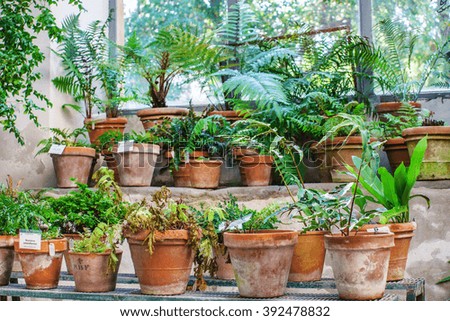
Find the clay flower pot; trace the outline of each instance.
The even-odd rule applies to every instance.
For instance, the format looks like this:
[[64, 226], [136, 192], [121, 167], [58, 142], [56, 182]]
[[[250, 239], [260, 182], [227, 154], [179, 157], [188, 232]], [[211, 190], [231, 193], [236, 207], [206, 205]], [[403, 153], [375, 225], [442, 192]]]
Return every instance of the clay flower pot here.
[[410, 162], [410, 159], [407, 146], [404, 138], [400, 137], [398, 138], [394, 138], [386, 140], [384, 147], [384, 151], [386, 152], [392, 171], [395, 171], [398, 166], [403, 162], [405, 166], [409, 166]]
[[272, 173], [272, 167], [274, 160], [272, 156], [260, 155], [256, 155], [252, 156], [245, 156], [241, 158], [240, 168], [243, 179], [243, 183], [248, 186], [267, 186], [270, 184]]
[[298, 232], [285, 230], [268, 230], [252, 233], [242, 233], [224, 232], [224, 244], [228, 249], [234, 271], [239, 292], [242, 297], [266, 298], [282, 296], [285, 292], [289, 274], [294, 247], [298, 239]]
[[160, 146], [153, 144], [140, 144], [134, 143], [131, 151], [128, 151], [119, 153], [116, 145], [112, 151], [116, 161], [120, 184], [122, 186], [150, 186], [152, 181], [154, 171], [157, 158], [160, 152]]
[[[19, 258], [22, 268], [24, 278], [26, 284], [26, 288], [31, 289], [50, 289], [55, 288], [58, 286], [64, 250], [65, 252], [67, 248], [67, 242], [66, 238], [46, 240], [41, 241], [41, 250], [19, 249], [19, 239], [15, 237], [14, 244], [14, 248]], [[53, 256], [50, 255], [50, 244], [54, 245], [55, 252]]]
[[307, 231], [309, 232], [299, 234], [298, 238], [298, 242], [294, 249], [294, 251], [288, 281], [301, 282], [317, 281], [321, 280], [324, 265], [326, 249], [325, 251], [324, 237], [325, 233], [324, 231]]
[[95, 149], [86, 147], [65, 147], [63, 154], [59, 155], [55, 154], [51, 154], [57, 181], [57, 188], [75, 188], [78, 186], [70, 178], [75, 178], [77, 182], [84, 184], [88, 184], [88, 183], [96, 153]]
[[123, 117], [118, 117], [114, 118], [108, 118], [100, 120], [85, 119], [84, 122], [88, 130], [89, 137], [91, 144], [99, 145], [98, 138], [106, 132], [111, 131], [118, 131], [122, 133], [124, 132], [127, 122], [127, 118]]
[[236, 111], [232, 110], [222, 110], [224, 111], [219, 110], [215, 110], [208, 113], [208, 116], [216, 115], [220, 115], [222, 116], [231, 124], [239, 120], [241, 120], [244, 118], [245, 112], [244, 113], [240, 113]]
[[396, 223], [381, 225], [383, 224], [376, 224], [364, 225], [360, 230], [365, 230], [370, 229], [375, 227], [379, 227], [387, 226], [394, 235], [394, 246], [391, 250], [387, 279], [387, 281], [398, 281], [403, 279], [406, 267], [409, 249], [412, 238], [417, 225], [415, 222], [411, 222], [407, 223]]
[[154, 108], [144, 109], [137, 112], [137, 115], [140, 119], [142, 123], [145, 130], [146, 130], [158, 124], [160, 124], [166, 119], [180, 118], [189, 114], [189, 110], [186, 108], [173, 108], [165, 107], [163, 108]]
[[142, 294], [163, 295], [173, 295], [185, 293], [189, 278], [194, 258], [194, 251], [187, 245], [189, 233], [187, 230], [170, 230], [163, 233], [159, 232], [156, 233], [156, 241], [154, 245], [153, 255], [149, 255], [148, 244], [145, 240], [148, 236], [149, 230], [136, 233], [126, 233], [127, 240], [129, 245], [132, 259]]
[[[383, 102], [377, 105], [376, 106], [376, 113], [378, 114], [381, 121], [385, 121], [387, 119], [383, 116], [386, 114], [390, 114], [395, 116], [399, 116], [399, 111], [403, 104], [404, 103], [398, 102]], [[421, 109], [421, 104], [416, 102], [409, 102], [409, 103], [414, 109], [419, 110]]]
[[332, 268], [339, 297], [346, 300], [373, 300], [381, 298], [384, 294], [386, 283], [390, 254], [390, 250], [394, 245], [394, 233], [376, 233], [358, 232], [357, 234], [353, 233], [349, 236], [345, 236], [334, 234], [329, 234], [325, 235], [325, 246], [330, 256]]
[[193, 159], [195, 160], [190, 160], [189, 165], [191, 187], [198, 188], [204, 188], [213, 189], [219, 187], [220, 178], [222, 161], [220, 160], [205, 160]]
[[418, 127], [405, 129], [402, 134], [406, 142], [410, 156], [411, 156], [413, 151], [419, 140], [426, 136], [428, 145], [422, 164], [418, 180], [437, 180], [450, 179], [450, 126], [426, 126], [422, 127]]
[[114, 291], [116, 287], [117, 275], [123, 251], [119, 250], [116, 253], [118, 260], [113, 271], [109, 265], [109, 260], [110, 252], [102, 253], [75, 253], [71, 251], [68, 252], [71, 264], [71, 269], [73, 273], [75, 285], [75, 290], [79, 292], [103, 292]]
[[4, 286], [9, 284], [11, 274], [13, 267], [15, 253], [14, 252], [14, 237], [9, 235], [0, 235], [0, 286]]
[[[191, 187], [191, 174], [190, 167], [191, 169], [190, 163], [181, 162], [179, 166], [178, 170], [173, 169], [172, 173], [174, 180], [174, 186], [177, 187]], [[189, 161], [193, 160], [197, 158], [203, 157], [207, 158], [208, 156], [208, 152], [204, 151], [195, 151], [189, 154]], [[184, 159], [183, 155], [181, 159]]]
[[68, 239], [67, 240], [67, 249], [64, 253], [64, 258], [66, 265], [68, 274], [71, 275], [73, 274], [72, 269], [71, 258], [68, 254], [69, 251], [73, 249], [74, 243], [76, 241], [81, 240], [81, 238], [82, 238], [80, 234], [63, 234], [64, 238]]
[[218, 253], [214, 250], [214, 255], [217, 265], [216, 279], [228, 280], [232, 280], [235, 279], [234, 272], [231, 262], [229, 259], [228, 253], [224, 254], [222, 253]]

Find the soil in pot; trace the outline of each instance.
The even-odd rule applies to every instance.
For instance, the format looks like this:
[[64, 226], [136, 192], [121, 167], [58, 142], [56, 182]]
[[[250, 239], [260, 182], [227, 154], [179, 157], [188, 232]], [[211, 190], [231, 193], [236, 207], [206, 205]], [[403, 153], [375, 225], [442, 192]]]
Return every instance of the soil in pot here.
[[[14, 244], [14, 248], [19, 258], [22, 268], [24, 278], [26, 284], [26, 288], [31, 289], [50, 289], [55, 288], [58, 286], [64, 250], [65, 252], [67, 248], [67, 241], [65, 238], [48, 240], [41, 241], [41, 250], [19, 249], [19, 239], [15, 237]], [[53, 245], [54, 249], [54, 255], [51, 255], [50, 249]]]
[[138, 233], [130, 234], [126, 235], [129, 245], [132, 259], [142, 294], [163, 295], [173, 295], [185, 293], [191, 271], [194, 258], [194, 252], [187, 244], [189, 235], [187, 230], [170, 230], [163, 233], [157, 232], [156, 237], [153, 254], [149, 255], [148, 245], [145, 241], [148, 235], [149, 231], [142, 231]]
[[294, 247], [298, 239], [298, 232], [294, 231], [280, 230], [269, 230], [252, 233], [240, 233], [224, 232], [224, 243], [227, 247], [229, 252], [239, 292], [242, 297], [267, 298], [282, 296], [285, 292], [289, 274]]
[[156, 125], [163, 123], [163, 121], [167, 119], [169, 120], [173, 118], [178, 118], [186, 116], [189, 114], [189, 109], [185, 108], [173, 108], [165, 107], [163, 108], [154, 108], [144, 109], [137, 112], [137, 115], [140, 119], [142, 123], [145, 130], [146, 130]]
[[191, 187], [197, 188], [214, 189], [219, 187], [222, 162], [221, 160], [201, 160], [195, 159], [189, 161], [190, 175]]
[[400, 138], [395, 138], [389, 139], [385, 142], [384, 146], [384, 150], [386, 153], [393, 173], [402, 162], [405, 166], [409, 166], [410, 162], [410, 159], [407, 146], [404, 138], [398, 137]]
[[84, 122], [88, 130], [89, 137], [91, 144], [99, 145], [98, 138], [106, 132], [111, 131], [118, 131], [122, 133], [124, 132], [127, 122], [127, 118], [123, 117], [118, 117], [114, 118], [108, 118], [99, 120], [85, 119]]
[[270, 183], [272, 175], [272, 167], [274, 160], [272, 156], [258, 155], [253, 156], [246, 156], [242, 157], [240, 165], [241, 170], [241, 174], [243, 174], [243, 182], [248, 186], [268, 186]]
[[11, 273], [13, 268], [15, 254], [14, 251], [14, 237], [7, 235], [1, 235], [0, 238], [0, 286], [4, 286], [9, 284], [10, 280]]
[[326, 249], [325, 251], [324, 236], [326, 232], [320, 231], [310, 231], [305, 233], [300, 233], [298, 237], [298, 242], [294, 249], [294, 251], [288, 280], [295, 282], [302, 282], [317, 281], [321, 280], [324, 265]]
[[157, 158], [160, 152], [160, 146], [152, 144], [134, 144], [130, 151], [122, 152], [118, 153], [118, 147], [115, 145], [113, 152], [117, 165], [118, 172], [120, 179], [120, 186], [150, 186], [152, 181], [154, 171]]
[[443, 180], [450, 179], [450, 126], [426, 126], [422, 127], [418, 127], [405, 129], [402, 134], [405, 139], [410, 156], [419, 140], [426, 136], [427, 136], [427, 149], [422, 164], [418, 180]]
[[78, 186], [70, 178], [75, 178], [77, 182], [84, 184], [88, 184], [89, 179], [96, 153], [95, 149], [84, 147], [65, 147], [63, 154], [59, 155], [51, 154], [53, 162], [58, 188], [75, 188]]
[[69, 255], [75, 283], [75, 290], [79, 292], [103, 292], [114, 291], [116, 287], [117, 276], [123, 251], [119, 250], [116, 253], [118, 260], [114, 269], [109, 266], [109, 259], [110, 253], [76, 253], [69, 251], [68, 255]]
[[376, 233], [358, 232], [357, 234], [353, 233], [349, 236], [345, 236], [334, 234], [329, 234], [325, 235], [325, 247], [330, 256], [332, 269], [336, 283], [336, 287], [340, 298], [346, 300], [373, 300], [381, 298], [384, 294], [386, 284], [390, 253], [391, 248], [394, 246], [394, 233]]

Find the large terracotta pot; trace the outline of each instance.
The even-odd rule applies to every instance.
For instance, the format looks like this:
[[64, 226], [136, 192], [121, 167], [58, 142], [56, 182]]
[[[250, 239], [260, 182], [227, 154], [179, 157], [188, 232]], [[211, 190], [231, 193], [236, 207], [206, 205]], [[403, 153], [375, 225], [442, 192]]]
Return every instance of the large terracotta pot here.
[[96, 153], [95, 149], [86, 147], [65, 147], [63, 154], [59, 155], [55, 154], [51, 154], [57, 181], [57, 187], [62, 188], [74, 188], [78, 186], [71, 180], [71, 178], [75, 178], [78, 183], [88, 184], [88, 183]]
[[132, 151], [123, 152], [119, 153], [116, 145], [112, 151], [116, 161], [120, 184], [122, 186], [150, 186], [152, 181], [154, 171], [157, 158], [160, 152], [160, 146], [152, 144], [138, 144], [134, 143]]
[[75, 253], [71, 251], [68, 252], [71, 264], [71, 269], [73, 273], [75, 285], [75, 290], [79, 292], [103, 292], [114, 291], [116, 287], [117, 276], [122, 256], [122, 251], [117, 249], [116, 254], [118, 259], [114, 269], [109, 265], [110, 252], [102, 253]]
[[[14, 243], [14, 248], [19, 258], [22, 268], [24, 278], [26, 284], [26, 288], [31, 289], [50, 289], [55, 288], [58, 286], [64, 250], [65, 252], [67, 248], [67, 242], [66, 238], [46, 240], [41, 241], [41, 250], [19, 249], [19, 238], [15, 238]], [[50, 254], [50, 244], [53, 244], [56, 253], [52, 256]]]
[[246, 156], [242, 157], [240, 165], [241, 173], [243, 180], [247, 186], [268, 186], [270, 183], [272, 175], [272, 167], [274, 160], [272, 156], [260, 155], [256, 155], [252, 156]]
[[165, 107], [163, 108], [154, 108], [144, 109], [137, 112], [137, 115], [140, 119], [142, 123], [145, 130], [146, 130], [156, 125], [161, 124], [164, 120], [168, 119], [169, 120], [175, 118], [179, 118], [185, 116], [189, 114], [189, 110], [186, 108], [173, 108]]
[[376, 233], [358, 232], [357, 234], [353, 233], [349, 236], [343, 236], [340, 234], [329, 234], [325, 235], [325, 246], [331, 260], [331, 264], [339, 297], [346, 300], [373, 300], [381, 298], [384, 294], [386, 284], [390, 253], [390, 249], [394, 246], [394, 233]]
[[14, 259], [15, 255], [14, 250], [14, 237], [7, 235], [0, 235], [0, 286], [4, 286], [9, 284], [10, 280], [11, 273], [13, 268]]
[[220, 178], [222, 161], [220, 160], [200, 160], [194, 159], [189, 161], [189, 166], [191, 187], [198, 188], [204, 188], [213, 189], [219, 187]]
[[310, 231], [308, 232], [299, 234], [297, 246], [295, 246], [288, 281], [301, 282], [318, 281], [321, 279], [324, 265], [326, 249], [325, 251], [324, 239], [325, 231]]
[[64, 253], [64, 258], [66, 265], [67, 269], [67, 273], [70, 275], [72, 275], [72, 268], [71, 259], [69, 255], [68, 254], [69, 251], [73, 249], [74, 243], [74, 242], [82, 239], [81, 234], [63, 234], [64, 238], [68, 239], [67, 240], [67, 249]]
[[294, 231], [280, 230], [269, 230], [252, 233], [242, 233], [224, 232], [224, 244], [228, 249], [234, 271], [239, 292], [242, 297], [268, 298], [281, 296], [285, 293], [294, 247], [298, 239], [298, 232]]
[[111, 131], [118, 131], [122, 133], [124, 132], [127, 122], [127, 118], [123, 117], [118, 117], [114, 118], [108, 118], [99, 120], [85, 119], [84, 122], [88, 130], [89, 137], [91, 144], [97, 145], [101, 142], [97, 141], [99, 137], [106, 132]]
[[[382, 102], [376, 106], [376, 113], [378, 114], [381, 121], [385, 121], [386, 119], [385, 114], [390, 114], [395, 116], [399, 116], [399, 111], [403, 104], [404, 103], [398, 102]], [[421, 104], [416, 102], [409, 102], [409, 103], [414, 109], [419, 110], [421, 109]]]
[[407, 223], [395, 223], [382, 225], [380, 224], [363, 225], [362, 230], [370, 229], [376, 227], [381, 228], [379, 227], [387, 226], [394, 235], [394, 246], [391, 250], [387, 279], [387, 281], [395, 281], [402, 280], [404, 277], [411, 240], [414, 235], [414, 231], [418, 225], [414, 222]]
[[404, 163], [405, 166], [409, 166], [410, 162], [410, 159], [407, 146], [404, 138], [400, 137], [398, 138], [394, 138], [386, 140], [384, 147], [384, 151], [386, 152], [392, 171], [395, 171], [400, 164]]
[[[173, 169], [172, 173], [174, 180], [174, 186], [177, 187], [191, 187], [191, 174], [190, 167], [191, 169], [190, 163], [181, 162], [179, 166], [178, 170]], [[189, 154], [189, 160], [193, 160], [197, 158], [204, 157], [208, 157], [208, 152], [204, 151], [195, 151]], [[183, 155], [181, 158], [184, 159]]]
[[162, 295], [173, 295], [185, 293], [189, 278], [194, 258], [194, 251], [187, 245], [189, 233], [187, 230], [170, 230], [163, 233], [157, 232], [152, 256], [149, 252], [146, 240], [150, 231], [141, 231], [133, 234], [127, 233], [126, 235], [129, 245], [132, 259], [137, 276], [139, 281], [141, 292], [145, 294]]
[[405, 139], [408, 149], [410, 157], [419, 140], [426, 136], [428, 145], [421, 167], [420, 175], [419, 175], [418, 180], [437, 180], [450, 179], [450, 126], [426, 126], [422, 127], [410, 128], [404, 130], [402, 134]]

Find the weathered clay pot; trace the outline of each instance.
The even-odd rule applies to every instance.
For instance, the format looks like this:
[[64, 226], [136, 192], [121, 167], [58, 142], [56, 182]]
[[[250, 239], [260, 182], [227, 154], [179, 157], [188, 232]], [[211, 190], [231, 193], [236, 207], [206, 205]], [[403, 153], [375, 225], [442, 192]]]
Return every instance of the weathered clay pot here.
[[328, 251], [339, 297], [346, 300], [373, 300], [381, 298], [384, 294], [386, 284], [390, 253], [390, 249], [394, 246], [394, 233], [376, 233], [358, 232], [357, 234], [353, 233], [349, 236], [343, 236], [340, 234], [329, 234], [325, 235], [325, 246]]
[[202, 160], [194, 159], [189, 161], [189, 166], [191, 187], [198, 188], [206, 188], [213, 189], [219, 187], [220, 178], [222, 161], [218, 160]]
[[379, 224], [364, 225], [360, 230], [366, 230], [370, 228], [387, 226], [394, 235], [394, 246], [391, 250], [387, 279], [387, 281], [396, 281], [403, 280], [406, 267], [409, 249], [411, 240], [414, 235], [414, 231], [417, 225], [415, 222], [410, 222], [408, 223], [395, 223], [383, 225]]
[[229, 259], [228, 253], [225, 254], [221, 253], [217, 253], [215, 250], [214, 255], [216, 260], [217, 266], [216, 278], [218, 279], [227, 280], [231, 280], [235, 279], [234, 272], [231, 262]]
[[386, 140], [384, 147], [384, 151], [386, 152], [392, 171], [395, 171], [398, 166], [403, 162], [405, 166], [409, 166], [410, 163], [410, 159], [407, 146], [404, 138], [398, 137], [400, 138], [394, 138]]
[[134, 143], [132, 151], [118, 153], [118, 148], [116, 145], [113, 150], [113, 154], [117, 163], [117, 168], [120, 179], [120, 186], [150, 186], [153, 176], [156, 161], [160, 151], [160, 146], [152, 144], [138, 144]]
[[103, 292], [114, 291], [116, 287], [117, 275], [121, 260], [122, 254], [122, 250], [117, 250], [116, 254], [118, 259], [114, 271], [109, 265], [109, 258], [110, 254], [109, 252], [103, 253], [75, 253], [71, 251], [68, 252], [71, 264], [71, 269], [73, 273], [75, 285], [75, 290], [79, 292]]
[[101, 152], [104, 157], [104, 160], [108, 168], [108, 169], [113, 170], [114, 174], [114, 179], [119, 185], [120, 183], [120, 179], [117, 162], [112, 151], [109, 151], [105, 150]]
[[[15, 237], [14, 244], [14, 248], [19, 258], [21, 265], [27, 289], [50, 289], [55, 288], [58, 286], [64, 250], [65, 252], [67, 248], [67, 242], [66, 238], [46, 240], [41, 241], [41, 249], [39, 250], [19, 249], [19, 239]], [[51, 256], [49, 252], [49, 244], [53, 244], [55, 248], [55, 255]]]
[[72, 265], [70, 260], [71, 260], [70, 256], [68, 254], [69, 251], [73, 249], [74, 243], [76, 241], [81, 240], [81, 238], [82, 238], [80, 234], [63, 234], [63, 235], [67, 240], [67, 249], [64, 253], [64, 257], [67, 269], [67, 273], [70, 275], [72, 275]]
[[219, 115], [223, 116], [226, 120], [232, 124], [233, 123], [244, 118], [245, 113], [243, 114], [233, 110], [224, 110], [222, 111], [218, 110], [216, 111], [212, 111], [208, 113], [208, 116], [215, 115]]
[[324, 238], [325, 232], [321, 231], [311, 231], [304, 233], [299, 233], [298, 242], [294, 249], [294, 251], [288, 281], [301, 282], [318, 281], [321, 279], [324, 265], [326, 249], [325, 251]]
[[[386, 119], [385, 114], [391, 114], [395, 116], [399, 116], [399, 109], [402, 107], [403, 103], [399, 102], [381, 102], [383, 103], [379, 103], [376, 107], [376, 113], [378, 114], [381, 121], [385, 121]], [[414, 109], [419, 110], [421, 109], [421, 104], [416, 102], [409, 102], [409, 103]]]
[[253, 156], [245, 156], [241, 158], [240, 169], [241, 167], [241, 174], [243, 174], [243, 180], [247, 186], [267, 186], [270, 184], [272, 173], [272, 167], [274, 160], [272, 156], [260, 155]]
[[4, 286], [9, 284], [11, 274], [13, 267], [15, 253], [14, 252], [14, 237], [7, 235], [0, 235], [0, 286]]
[[[172, 173], [174, 180], [174, 186], [177, 187], [191, 187], [191, 176], [190, 167], [191, 169], [190, 163], [181, 162], [179, 166], [178, 170], [173, 170]], [[197, 158], [204, 157], [208, 157], [208, 152], [204, 151], [195, 151], [189, 154], [189, 160], [193, 160]], [[182, 154], [181, 158], [184, 159], [184, 157]]]
[[140, 119], [142, 123], [145, 130], [146, 130], [158, 124], [161, 124], [165, 119], [169, 119], [177, 118], [185, 116], [189, 114], [189, 110], [186, 108], [173, 108], [165, 107], [163, 108], [154, 108], [144, 109], [137, 112], [137, 115]]
[[123, 117], [118, 117], [116, 118], [108, 118], [100, 120], [85, 119], [84, 122], [87, 128], [91, 144], [99, 145], [98, 138], [106, 132], [111, 131], [118, 131], [122, 133], [124, 132], [127, 122], [127, 118]]
[[187, 230], [170, 230], [163, 233], [157, 232], [156, 237], [153, 254], [149, 255], [148, 245], [145, 241], [150, 231], [142, 231], [138, 233], [131, 234], [127, 233], [126, 235], [129, 245], [132, 259], [137, 277], [139, 281], [141, 292], [145, 294], [162, 295], [173, 295], [185, 293], [189, 278], [194, 258], [194, 252], [187, 244], [189, 234]]
[[331, 171], [330, 173], [331, 168], [327, 167], [325, 155], [325, 151], [323, 145], [318, 145], [317, 143], [313, 143], [310, 148], [315, 158], [314, 163], [317, 164], [318, 170], [318, 175], [320, 179], [320, 182], [325, 183], [329, 183], [333, 181], [331, 175]]
[[404, 130], [402, 134], [405, 139], [408, 149], [410, 157], [419, 140], [426, 136], [427, 136], [427, 148], [421, 167], [420, 175], [418, 176], [418, 180], [437, 180], [450, 179], [450, 126], [426, 126], [422, 127], [410, 128]]
[[281, 296], [285, 293], [294, 247], [298, 239], [298, 232], [294, 231], [280, 230], [269, 230], [252, 233], [242, 233], [224, 232], [224, 243], [228, 249], [234, 271], [239, 292], [242, 297], [268, 298]]
[[80, 147], [65, 147], [64, 151], [62, 155], [51, 154], [57, 181], [57, 187], [62, 188], [74, 188], [78, 186], [72, 181], [69, 179], [75, 178], [77, 182], [87, 184], [88, 182], [92, 167], [93, 162], [96, 156], [96, 152], [94, 148]]

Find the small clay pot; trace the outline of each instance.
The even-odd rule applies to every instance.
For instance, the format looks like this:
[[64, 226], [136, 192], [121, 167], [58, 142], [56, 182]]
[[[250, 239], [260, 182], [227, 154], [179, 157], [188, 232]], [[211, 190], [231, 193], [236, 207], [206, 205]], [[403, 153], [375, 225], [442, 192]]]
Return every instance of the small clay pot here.
[[198, 188], [203, 188], [214, 189], [219, 187], [221, 168], [223, 162], [220, 160], [200, 160], [196, 159], [194, 160], [190, 160], [189, 165], [191, 187]]
[[109, 263], [110, 252], [100, 253], [75, 253], [71, 251], [68, 252], [71, 264], [71, 269], [73, 273], [75, 285], [75, 290], [79, 292], [103, 292], [114, 291], [116, 287], [117, 276], [122, 256], [122, 251], [117, 249], [116, 253], [118, 260], [113, 270]]
[[272, 175], [272, 167], [274, 160], [272, 156], [260, 155], [256, 155], [252, 156], [246, 156], [242, 157], [240, 165], [242, 180], [245, 185], [250, 186], [268, 186], [270, 183]]
[[225, 254], [214, 251], [214, 255], [217, 265], [216, 279], [229, 280], [233, 280], [235, 279], [234, 272], [228, 253], [225, 253]]
[[137, 115], [140, 119], [142, 123], [145, 130], [147, 130], [152, 127], [159, 124], [163, 123], [163, 121], [167, 119], [180, 118], [189, 115], [189, 109], [185, 108], [173, 108], [165, 107], [163, 108], [155, 108], [143, 109], [137, 112]]
[[96, 153], [95, 149], [86, 147], [65, 147], [64, 151], [61, 155], [51, 154], [53, 162], [58, 188], [76, 188], [77, 184], [70, 179], [75, 178], [76, 182], [79, 182], [83, 184], [88, 184], [88, 183]]
[[225, 110], [221, 111], [219, 110], [215, 110], [217, 111], [212, 111], [208, 113], [208, 116], [217, 115], [223, 116], [227, 121], [231, 124], [239, 120], [241, 120], [244, 118], [245, 114], [245, 112], [239, 112], [232, 110]]
[[[65, 252], [67, 249], [67, 242], [66, 238], [46, 240], [41, 241], [41, 250], [19, 249], [19, 238], [14, 238], [14, 249], [18, 256], [21, 264], [24, 277], [27, 289], [50, 289], [55, 288], [58, 286], [64, 250]], [[51, 256], [49, 249], [51, 244], [53, 244], [55, 249], [55, 255]]]
[[[399, 112], [400, 108], [404, 105], [400, 102], [381, 102], [383, 103], [379, 103], [376, 107], [376, 113], [378, 114], [381, 121], [385, 121], [387, 120], [385, 116], [385, 114], [390, 114], [396, 116], [400, 116]], [[421, 109], [421, 104], [416, 102], [409, 102], [409, 103], [414, 109], [419, 110]]]
[[101, 135], [109, 131], [119, 131], [120, 133], [124, 132], [127, 122], [127, 118], [123, 117], [117, 117], [115, 118], [109, 118], [98, 120], [94, 120], [87, 118], [84, 122], [87, 128], [91, 144], [96, 145], [100, 145], [99, 138]]
[[384, 147], [384, 151], [386, 152], [392, 171], [395, 171], [402, 162], [405, 166], [409, 166], [410, 162], [410, 159], [407, 146], [403, 137], [397, 137], [399, 138], [394, 138], [386, 140]]
[[15, 253], [14, 252], [14, 237], [9, 235], [0, 235], [0, 286], [4, 286], [9, 284], [11, 274], [13, 267]]

